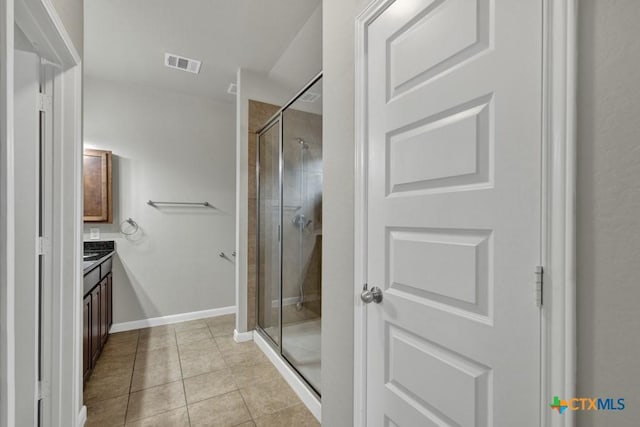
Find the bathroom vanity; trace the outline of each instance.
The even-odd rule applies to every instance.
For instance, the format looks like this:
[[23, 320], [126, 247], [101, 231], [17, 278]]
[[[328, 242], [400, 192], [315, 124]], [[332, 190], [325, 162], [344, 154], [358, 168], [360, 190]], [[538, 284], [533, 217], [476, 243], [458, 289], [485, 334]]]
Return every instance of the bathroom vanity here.
[[112, 324], [112, 264], [115, 247], [113, 241], [105, 242], [85, 242], [83, 262], [84, 277], [83, 284], [83, 374], [84, 382], [88, 379], [101, 353], [108, 338], [110, 328]]

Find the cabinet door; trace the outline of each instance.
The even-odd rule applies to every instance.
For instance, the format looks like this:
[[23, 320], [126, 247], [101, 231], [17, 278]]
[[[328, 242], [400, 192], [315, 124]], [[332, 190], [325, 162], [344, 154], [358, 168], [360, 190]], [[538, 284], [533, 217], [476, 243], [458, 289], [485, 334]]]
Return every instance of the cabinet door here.
[[108, 334], [108, 288], [108, 281], [106, 277], [100, 284], [100, 336], [101, 346], [103, 346], [106, 341]]
[[100, 331], [100, 299], [101, 287], [97, 285], [91, 293], [91, 349], [92, 367], [94, 367], [98, 357], [101, 348]]
[[84, 204], [84, 222], [112, 223], [112, 155], [111, 151], [91, 150], [84, 150], [83, 164]]
[[109, 273], [107, 277], [107, 334], [110, 329], [113, 323], [113, 290], [112, 277], [112, 273]]
[[91, 368], [92, 355], [91, 348], [91, 295], [87, 295], [84, 299], [83, 304], [84, 309], [83, 312], [83, 375], [84, 381], [86, 381], [90, 372]]

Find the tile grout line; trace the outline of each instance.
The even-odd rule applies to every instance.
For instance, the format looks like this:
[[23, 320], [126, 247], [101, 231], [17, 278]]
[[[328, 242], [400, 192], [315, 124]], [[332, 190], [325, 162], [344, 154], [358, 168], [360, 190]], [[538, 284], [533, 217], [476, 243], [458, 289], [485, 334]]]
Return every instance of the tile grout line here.
[[131, 396], [131, 392], [136, 361], [137, 359], [138, 352], [138, 348], [140, 343], [140, 330], [138, 330], [137, 338], [136, 343], [136, 350], [134, 354], [134, 359], [133, 366], [131, 371], [131, 375], [127, 399], [127, 405], [126, 407], [124, 421], [124, 425], [126, 425], [129, 406]]
[[187, 413], [187, 417], [188, 425], [191, 426], [189, 407], [187, 399], [186, 386], [185, 387], [184, 375], [182, 367], [182, 362], [181, 357], [180, 350], [177, 339], [177, 331], [174, 327], [174, 338], [176, 342], [176, 350], [178, 354], [178, 360], [180, 367], [180, 380], [182, 384], [185, 403], [185, 408]]
[[[111, 400], [121, 398], [127, 396], [127, 406], [125, 409], [125, 420], [126, 418], [126, 412], [128, 407], [129, 395], [129, 389], [126, 393], [119, 395], [108, 397], [102, 397], [98, 396], [91, 399], [85, 400], [83, 396], [83, 403], [87, 408], [87, 423], [91, 415], [89, 407], [92, 403], [102, 403]], [[86, 390], [86, 385], [90, 384], [92, 380], [96, 381], [95, 372], [95, 367], [91, 375], [83, 387], [83, 394]], [[134, 361], [137, 350], [138, 342], [138, 336], [136, 336], [136, 350], [131, 354], [134, 354]], [[120, 376], [115, 374], [111, 375], [107, 374], [103, 378], [108, 378]], [[98, 365], [105, 363], [103, 358], [98, 358]], [[107, 344], [111, 342], [110, 346], [116, 346], [119, 344], [113, 344], [113, 338], [111, 341], [107, 341]], [[131, 378], [128, 383], [131, 385]], [[132, 377], [132, 372], [130, 373], [131, 377]], [[125, 356], [128, 354], [127, 352]]]
[[[236, 390], [240, 396], [242, 400], [246, 410], [250, 417], [250, 421], [252, 421], [255, 427], [256, 423], [255, 420], [244, 397], [241, 392], [241, 389], [238, 384], [236, 380], [235, 375], [232, 370], [230, 366], [227, 366], [227, 362], [224, 359], [223, 353], [218, 344], [211, 329], [209, 323], [207, 325], [213, 338], [215, 344], [223, 360], [223, 362], [230, 372], [234, 382], [236, 384], [237, 390]], [[240, 425], [244, 423], [240, 423], [236, 425]]]
[[[130, 391], [128, 397], [129, 397], [127, 404], [127, 410], [125, 414], [125, 426], [126, 424], [126, 415], [128, 415], [128, 409], [130, 401], [130, 398], [133, 393], [143, 392], [143, 391], [168, 384], [171, 384], [169, 383], [159, 384], [140, 389], [134, 392]], [[145, 352], [140, 349], [140, 336], [137, 341], [136, 352], [134, 358], [134, 371], [135, 369], [135, 363], [139, 351]], [[173, 411], [171, 409], [149, 416], [150, 417]], [[177, 340], [176, 333], [174, 330], [174, 339], [176, 346], [176, 351], [179, 354], [177, 347]], [[145, 350], [147, 351], [162, 350], [171, 347], [162, 347], [150, 350]], [[130, 385], [130, 390], [132, 389], [133, 374], [132, 370], [132, 377]], [[144, 417], [139, 419], [133, 420], [134, 421], [139, 421], [149, 417]], [[149, 328], [138, 329], [141, 331], [144, 329], [151, 329]], [[186, 396], [185, 398], [185, 409], [186, 407]], [[182, 369], [181, 371], [181, 377], [182, 375]], [[172, 381], [177, 383], [177, 381]]]
[[256, 422], [256, 421], [248, 406], [246, 401], [243, 395], [240, 390], [240, 388], [238, 388], [238, 394], [239, 394], [251, 419], [255, 426]]

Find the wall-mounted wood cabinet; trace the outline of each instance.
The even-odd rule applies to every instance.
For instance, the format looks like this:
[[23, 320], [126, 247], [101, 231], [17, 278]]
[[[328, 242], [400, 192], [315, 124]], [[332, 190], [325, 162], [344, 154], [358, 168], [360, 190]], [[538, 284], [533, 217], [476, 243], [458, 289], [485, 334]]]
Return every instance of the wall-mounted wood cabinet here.
[[92, 150], [87, 149], [84, 152], [83, 164], [84, 168], [83, 176], [84, 188], [84, 222], [107, 223], [112, 223], [112, 151]]

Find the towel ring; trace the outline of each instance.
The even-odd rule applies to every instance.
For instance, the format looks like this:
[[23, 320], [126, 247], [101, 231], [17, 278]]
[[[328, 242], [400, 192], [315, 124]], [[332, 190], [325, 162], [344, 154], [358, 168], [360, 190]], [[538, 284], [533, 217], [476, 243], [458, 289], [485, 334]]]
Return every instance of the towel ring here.
[[[139, 226], [136, 221], [135, 221], [131, 218], [126, 218], [128, 219], [122, 221], [119, 226], [120, 231], [123, 235], [127, 236], [131, 236], [135, 234], [139, 231]], [[123, 226], [126, 222], [134, 228], [132, 232], [126, 232], [123, 230]]]

